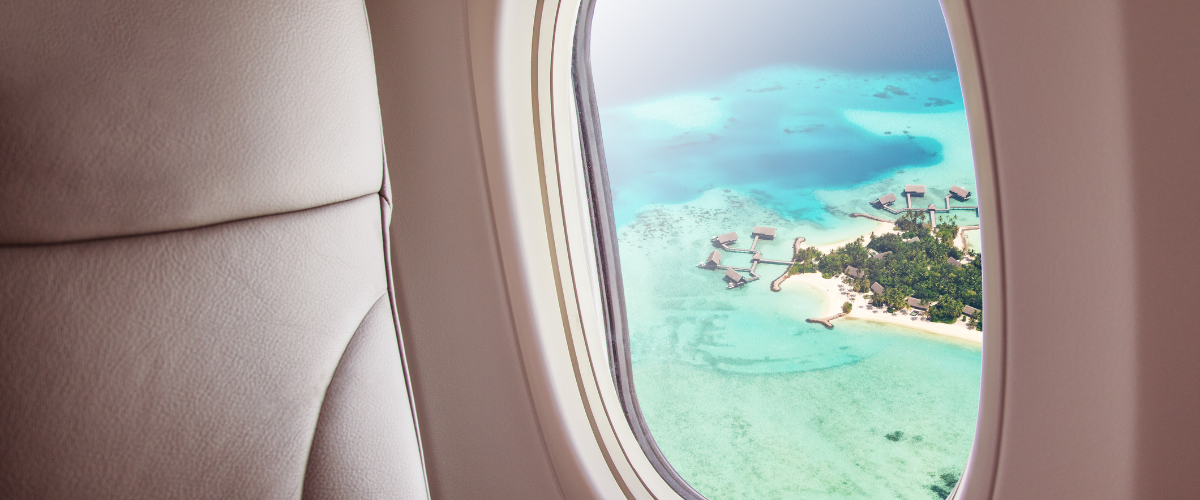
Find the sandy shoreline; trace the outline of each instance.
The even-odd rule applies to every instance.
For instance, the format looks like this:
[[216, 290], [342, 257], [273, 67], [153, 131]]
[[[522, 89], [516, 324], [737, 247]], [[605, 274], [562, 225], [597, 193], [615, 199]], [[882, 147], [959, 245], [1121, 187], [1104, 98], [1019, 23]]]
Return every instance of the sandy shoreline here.
[[[856, 293], [856, 300], [850, 300], [848, 296], [849, 287], [844, 286], [840, 278], [825, 279], [818, 273], [805, 273], [788, 276], [781, 276], [771, 284], [771, 290], [776, 291], [791, 287], [804, 286], [816, 289], [823, 293], [825, 302], [824, 307], [818, 317], [828, 317], [841, 313], [841, 306], [848, 301], [852, 303], [853, 309], [849, 314], [838, 320], [855, 319], [891, 324], [975, 343], [982, 344], [982, 331], [968, 329], [965, 321], [961, 318], [953, 324], [937, 323], [920, 316], [911, 316], [911, 311], [906, 312], [888, 313], [885, 309], [872, 307], [861, 293]], [[878, 236], [888, 233], [898, 233], [893, 222], [879, 222], [875, 227], [859, 236], [831, 243], [811, 246], [826, 254], [859, 238], [869, 239], [871, 232]], [[977, 230], [979, 226], [969, 226], [959, 232], [955, 240], [965, 251], [968, 246], [965, 233], [971, 230]], [[802, 242], [798, 241], [793, 244], [798, 248]], [[843, 285], [844, 289], [839, 289], [839, 285]]]
[[894, 223], [886, 222], [878, 222], [874, 228], [858, 236], [835, 242], [819, 245], [810, 245], [823, 253], [828, 253], [832, 250], [842, 247], [860, 237], [864, 237], [864, 245], [869, 242], [871, 232], [878, 236], [891, 232], [896, 232]]
[[780, 284], [781, 288], [804, 286], [820, 290], [825, 296], [824, 310], [819, 317], [831, 316], [840, 313], [842, 304], [849, 300], [854, 306], [850, 314], [838, 321], [849, 319], [857, 319], [891, 324], [980, 344], [982, 343], [982, 331], [968, 329], [961, 318], [955, 324], [948, 324], [932, 322], [920, 317], [913, 317], [908, 313], [898, 312], [894, 315], [880, 308], [868, 308], [869, 302], [863, 298], [863, 294], [856, 294], [856, 299], [851, 301], [845, 292], [839, 290], [838, 286], [843, 284], [839, 278], [824, 279], [818, 272], [793, 275]]

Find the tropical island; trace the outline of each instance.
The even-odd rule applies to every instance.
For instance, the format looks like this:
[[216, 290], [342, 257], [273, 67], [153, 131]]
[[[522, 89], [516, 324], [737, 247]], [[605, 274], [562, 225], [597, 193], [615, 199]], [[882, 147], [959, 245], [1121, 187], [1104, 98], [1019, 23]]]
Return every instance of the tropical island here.
[[[939, 218], [937, 227], [931, 229], [916, 212], [908, 212], [895, 223], [896, 232], [871, 237], [865, 245], [862, 237], [819, 258], [816, 268], [826, 279], [842, 273], [844, 282], [855, 292], [872, 294], [871, 303], [892, 312], [913, 308], [925, 310], [930, 320], [942, 323], [953, 323], [961, 316], [968, 316], [973, 328], [977, 325], [982, 312], [982, 261], [979, 254], [971, 250], [963, 251], [954, 245], [960, 229], [955, 217]], [[799, 264], [788, 271], [803, 272]]]
[[[969, 247], [964, 237], [961, 249], [957, 244], [964, 232], [979, 226], [960, 227], [955, 216], [937, 216], [931, 209], [927, 218], [924, 210], [908, 210], [896, 221], [870, 216], [880, 224], [870, 233], [851, 240], [820, 246], [802, 246], [805, 238], [796, 238], [791, 261], [766, 259], [756, 248], [760, 239], [775, 239], [776, 228], [755, 226], [750, 248], [732, 247], [738, 238], [735, 231], [711, 238], [714, 246], [725, 251], [751, 254], [751, 265], [743, 268], [721, 263], [721, 253], [714, 250], [698, 268], [724, 271], [728, 290], [734, 290], [760, 278], [755, 270], [760, 264], [777, 264], [787, 266], [786, 271], [771, 284], [772, 291], [781, 291], [784, 281], [790, 278], [825, 292], [828, 306], [826, 316], [806, 320], [832, 329], [834, 320], [848, 317], [897, 324], [981, 343], [982, 319], [982, 262], [980, 254]], [[739, 271], [749, 274], [749, 278], [742, 276]]]
[[881, 222], [876, 231], [823, 252], [817, 247], [798, 248], [785, 275], [827, 292], [829, 304], [829, 317], [812, 320], [832, 328], [832, 319], [848, 317], [900, 324], [967, 340], [978, 341], [982, 326], [982, 259], [976, 251], [955, 244], [965, 228], [959, 226], [956, 217], [938, 217], [936, 227], [921, 213], [911, 210], [892, 223]]

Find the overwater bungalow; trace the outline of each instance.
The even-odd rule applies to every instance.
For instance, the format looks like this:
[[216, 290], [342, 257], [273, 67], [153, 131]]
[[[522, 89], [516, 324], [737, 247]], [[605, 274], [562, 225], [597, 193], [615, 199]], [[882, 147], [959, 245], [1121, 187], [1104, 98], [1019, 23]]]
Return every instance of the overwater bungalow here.
[[895, 202], [897, 198], [895, 194], [889, 193], [880, 197], [872, 202], [872, 203], [877, 205], [881, 207], [884, 206], [889, 205]]
[[844, 275], [845, 274], [856, 279], [860, 279], [864, 277], [865, 273], [862, 271], [852, 266], [847, 266], [844, 271]]
[[768, 240], [774, 239], [776, 235], [776, 229], [771, 227], [755, 226], [752, 232], [752, 237], [757, 237], [761, 239]]
[[957, 199], [966, 201], [971, 195], [971, 192], [960, 186], [954, 185], [949, 190], [951, 195]]
[[873, 294], [879, 295], [883, 293], [884, 293], [884, 287], [877, 282], [876, 282], [874, 283], [873, 283], [870, 289]]
[[926, 185], [906, 185], [904, 189], [903, 194], [912, 196], [921, 197], [925, 196], [926, 190]]
[[736, 232], [731, 232], [719, 236], [713, 237], [712, 240], [715, 244], [722, 245], [726, 245], [737, 241], [738, 237]]
[[721, 259], [721, 255], [719, 251], [714, 250], [708, 257], [701, 267], [706, 269], [715, 270], [720, 265]]
[[737, 272], [732, 269], [726, 269], [724, 280], [728, 282], [730, 287], [734, 287], [743, 285], [747, 282], [745, 278]]
[[973, 307], [969, 306], [964, 306], [962, 310], [962, 314], [969, 316], [975, 316], [979, 311], [979, 310]]

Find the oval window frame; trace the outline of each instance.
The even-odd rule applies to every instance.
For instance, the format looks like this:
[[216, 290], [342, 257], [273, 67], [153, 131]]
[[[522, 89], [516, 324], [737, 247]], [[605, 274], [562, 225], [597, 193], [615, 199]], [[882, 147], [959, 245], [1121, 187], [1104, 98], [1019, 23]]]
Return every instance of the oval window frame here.
[[[627, 335], [620, 344], [609, 339], [625, 332], [622, 294], [612, 297], [608, 290], [621, 279], [614, 259], [603, 263], [606, 237], [615, 242], [615, 227], [606, 235], [598, 231], [606, 223], [599, 210], [608, 199], [592, 196], [591, 181], [604, 178], [602, 146], [588, 66], [584, 66], [585, 85], [577, 84], [578, 47], [587, 47], [593, 0], [501, 0], [468, 3], [472, 68], [484, 158], [506, 276], [527, 376], [549, 453], [564, 493], [591, 491], [590, 498], [609, 498], [619, 490], [625, 498], [703, 498], [683, 482], [660, 454], [637, 410], [628, 412], [628, 404], [636, 404], [636, 393], [620, 393], [622, 356], [628, 350]], [[984, 81], [974, 38], [970, 8], [966, 0], [942, 0], [942, 8], [949, 29], [965, 101], [975, 164], [984, 250], [991, 257], [984, 261], [985, 330], [981, 395], [976, 431], [966, 469], [949, 498], [990, 498], [996, 473], [1003, 407], [1005, 315], [1002, 230], [997, 203], [997, 183]], [[667, 464], [668, 472], [661, 470], [655, 459]]]

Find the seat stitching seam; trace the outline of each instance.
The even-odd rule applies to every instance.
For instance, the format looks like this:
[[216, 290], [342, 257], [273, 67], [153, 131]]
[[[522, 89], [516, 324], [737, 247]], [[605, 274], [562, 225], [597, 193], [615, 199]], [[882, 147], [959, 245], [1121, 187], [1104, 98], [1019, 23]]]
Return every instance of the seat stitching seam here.
[[371, 305], [363, 315], [361, 320], [343, 347], [339, 359], [326, 383], [318, 410], [317, 418], [311, 432], [308, 449], [306, 456], [305, 466], [301, 488], [301, 498], [303, 498], [303, 488], [309, 476], [309, 465], [311, 464], [317, 431], [321, 426], [322, 417], [326, 414], [324, 405], [328, 399], [333, 380], [343, 366], [350, 346], [362, 331], [365, 323], [375, 309], [384, 298], [389, 296], [386, 289]]
[[373, 192], [347, 199], [310, 207], [287, 211], [264, 214], [241, 218], [215, 222], [192, 227], [187, 227], [140, 233], [114, 235], [70, 240], [35, 243], [18, 243], [0, 244], [0, 249], [19, 248], [44, 247], [101, 242], [124, 239], [165, 235], [189, 231], [206, 229], [218, 226], [304, 212], [355, 201], [372, 196], [379, 196], [380, 192]]

